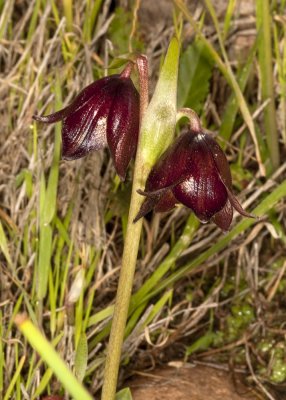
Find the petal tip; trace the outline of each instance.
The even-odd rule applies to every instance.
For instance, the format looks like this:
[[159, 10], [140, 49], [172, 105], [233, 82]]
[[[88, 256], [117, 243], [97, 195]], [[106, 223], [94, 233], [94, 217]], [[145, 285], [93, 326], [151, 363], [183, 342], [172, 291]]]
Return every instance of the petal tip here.
[[36, 121], [42, 122], [43, 117], [39, 115], [35, 114], [33, 116], [32, 114], [32, 119]]

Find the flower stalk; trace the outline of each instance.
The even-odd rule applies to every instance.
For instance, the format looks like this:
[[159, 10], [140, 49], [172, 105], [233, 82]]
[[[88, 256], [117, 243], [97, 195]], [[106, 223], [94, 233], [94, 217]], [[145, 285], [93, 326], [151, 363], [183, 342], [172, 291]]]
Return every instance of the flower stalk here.
[[[107, 400], [114, 399], [116, 392], [118, 374], [121, 356], [121, 350], [123, 342], [126, 323], [127, 319], [132, 288], [142, 227], [142, 220], [134, 225], [133, 221], [142, 203], [142, 197], [137, 192], [137, 188], [144, 186], [148, 173], [148, 171], [142, 159], [140, 151], [140, 138], [136, 157], [130, 206], [128, 218], [126, 235], [122, 259], [122, 263], [119, 280], [109, 341], [106, 360], [103, 386], [101, 400]], [[136, 62], [139, 73], [140, 97], [140, 110], [141, 122], [148, 105], [148, 70], [147, 59], [143, 56], [139, 56]]]
[[[140, 94], [140, 131], [134, 171], [132, 192], [122, 262], [112, 323], [107, 354], [101, 400], [114, 400], [116, 393], [117, 381], [125, 329], [128, 313], [137, 258], [142, 226], [142, 219], [134, 224], [134, 220], [139, 211], [144, 199], [137, 191], [140, 187], [144, 189], [146, 180], [154, 162], [166, 148], [168, 144], [173, 138], [176, 120], [176, 106], [179, 47], [178, 41], [174, 38], [170, 44], [155, 92], [148, 107], [148, 74], [147, 61], [145, 57], [139, 56], [136, 61], [139, 74]], [[168, 141], [160, 139], [168, 133]], [[165, 119], [167, 108], [171, 113]], [[166, 102], [166, 93], [170, 94]]]
[[124, 249], [115, 305], [107, 353], [103, 386], [101, 400], [110, 400], [115, 398], [117, 383], [118, 372], [120, 364], [121, 350], [124, 338], [125, 327], [127, 319], [130, 300], [137, 258], [138, 250], [142, 227], [142, 219], [134, 225], [133, 221], [142, 203], [143, 198], [137, 193], [136, 189], [141, 186], [146, 179], [147, 173], [146, 168], [142, 168], [140, 156], [136, 159], [131, 199]]

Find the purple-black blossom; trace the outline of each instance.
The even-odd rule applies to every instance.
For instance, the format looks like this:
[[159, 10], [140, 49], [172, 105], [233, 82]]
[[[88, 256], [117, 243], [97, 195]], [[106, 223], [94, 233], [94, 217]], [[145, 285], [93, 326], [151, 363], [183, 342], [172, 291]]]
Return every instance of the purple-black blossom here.
[[225, 154], [216, 141], [206, 132], [191, 129], [179, 136], [175, 142], [167, 149], [152, 169], [148, 177], [144, 191], [137, 191], [146, 197], [135, 220], [135, 222], [152, 210], [159, 212], [171, 210], [176, 204], [181, 203], [192, 210], [201, 222], [205, 223], [211, 220], [223, 230], [228, 230], [232, 220], [234, 207], [242, 216], [251, 217], [242, 207], [232, 192], [232, 180], [229, 166]]
[[51, 123], [62, 121], [62, 157], [67, 160], [72, 160], [86, 156], [89, 152], [101, 149], [108, 146], [117, 173], [123, 181], [125, 179], [127, 168], [136, 151], [139, 131], [139, 119], [140, 109], [139, 94], [129, 76], [131, 70], [129, 66], [119, 75], [112, 75], [98, 80], [91, 84], [81, 91], [71, 104], [59, 111], [46, 116], [32, 116], [36, 120], [45, 123]]

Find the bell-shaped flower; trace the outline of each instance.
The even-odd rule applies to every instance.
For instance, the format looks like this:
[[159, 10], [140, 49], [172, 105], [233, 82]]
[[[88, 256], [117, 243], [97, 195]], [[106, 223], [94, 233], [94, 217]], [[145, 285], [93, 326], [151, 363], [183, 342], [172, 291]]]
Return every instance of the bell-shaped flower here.
[[98, 80], [88, 86], [79, 93], [72, 103], [62, 110], [46, 116], [32, 116], [36, 120], [45, 123], [51, 123], [62, 121], [62, 157], [67, 160], [72, 160], [86, 156], [89, 152], [101, 149], [108, 146], [117, 173], [123, 181], [125, 179], [127, 168], [136, 151], [138, 139], [139, 127], [139, 115], [140, 111], [139, 94], [130, 78], [131, 68], [128, 64], [124, 71], [119, 75], [112, 75]]
[[204, 131], [190, 130], [180, 135], [170, 148], [166, 150], [149, 174], [144, 191], [137, 191], [146, 197], [136, 218], [135, 222], [152, 210], [159, 212], [171, 210], [176, 204], [181, 203], [191, 209], [201, 222], [205, 223], [211, 220], [223, 230], [228, 230], [232, 220], [234, 207], [242, 216], [251, 217], [242, 207], [232, 192], [232, 180], [229, 166], [224, 152], [213, 138]]

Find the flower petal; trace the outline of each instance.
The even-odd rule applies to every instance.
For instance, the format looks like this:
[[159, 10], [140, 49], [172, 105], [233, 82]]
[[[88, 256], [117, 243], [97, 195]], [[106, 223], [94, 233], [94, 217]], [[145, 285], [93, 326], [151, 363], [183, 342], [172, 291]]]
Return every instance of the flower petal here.
[[172, 190], [176, 199], [183, 204], [191, 209], [202, 222], [207, 222], [212, 216], [218, 212], [225, 206], [228, 197], [226, 189], [216, 170], [206, 169], [202, 168], [201, 170], [194, 171], [188, 178], [181, 183], [175, 186]]
[[127, 168], [136, 151], [139, 131], [139, 121], [140, 107], [139, 94], [130, 78], [121, 77], [115, 93], [109, 110], [107, 122], [107, 141], [110, 152], [113, 159], [116, 171], [122, 180], [125, 179]]
[[228, 193], [229, 200], [231, 204], [236, 210], [240, 214], [246, 217], [252, 218], [256, 218], [255, 216], [245, 211], [242, 207], [238, 200], [234, 195], [231, 190], [227, 189]]
[[64, 159], [69, 160], [77, 159], [86, 155], [93, 150], [98, 150], [102, 148], [107, 144], [106, 137], [106, 121], [107, 119], [105, 111], [105, 106], [108, 106], [107, 99], [99, 99], [98, 96], [93, 96], [86, 104], [74, 112], [64, 119], [62, 129], [62, 155]]
[[227, 188], [231, 190], [232, 184], [232, 179], [229, 165], [226, 157], [225, 154], [219, 145], [211, 136], [211, 135], [204, 133], [204, 140], [210, 151], [213, 157], [215, 164], [222, 179]]
[[156, 212], [166, 212], [171, 210], [175, 207], [176, 203], [178, 203], [176, 199], [171, 190], [167, 190], [161, 197], [157, 204], [155, 205], [154, 210]]
[[117, 80], [119, 77], [119, 75], [110, 75], [112, 76], [105, 77], [99, 80], [92, 83], [83, 89], [76, 97], [68, 106], [61, 110], [46, 116], [33, 115], [33, 119], [37, 120], [37, 121], [45, 123], [54, 123], [62, 120], [75, 111], [81, 107], [83, 107], [87, 101], [89, 101], [91, 97], [98, 93], [100, 91], [105, 91], [111, 81]]
[[212, 221], [220, 228], [225, 231], [229, 230], [230, 225], [232, 221], [233, 215], [233, 208], [229, 200], [228, 199], [225, 205], [222, 210], [217, 213], [212, 217]]
[[189, 131], [189, 133], [189, 150], [190, 155], [187, 166], [188, 170], [188, 177], [182, 182], [175, 186], [172, 190], [177, 200], [188, 207], [192, 209], [199, 219], [203, 222], [207, 222], [210, 218], [224, 207], [227, 201], [228, 196], [226, 188], [221, 178], [213, 156], [213, 150], [214, 144], [209, 145], [210, 139], [208, 134]]
[[151, 171], [146, 182], [146, 191], [155, 191], [159, 189], [171, 187], [183, 181], [189, 175], [189, 166], [193, 157], [192, 148], [194, 143], [195, 135], [190, 134], [190, 132], [185, 132], [179, 136], [176, 140], [163, 154]]
[[161, 198], [162, 192], [163, 191], [156, 192], [152, 194], [147, 193], [139, 189], [139, 190], [136, 191], [141, 195], [146, 197], [143, 202], [138, 213], [133, 221], [133, 223], [137, 222], [139, 219], [143, 217], [151, 211], [152, 211]]
[[[106, 134], [107, 128], [107, 123], [109, 112], [113, 99], [122, 80], [119, 75], [112, 75], [108, 80], [105, 78], [94, 83], [102, 82], [97, 86], [97, 90], [92, 91], [90, 85], [85, 93], [78, 97], [77, 101], [78, 107], [63, 120], [62, 135], [63, 149], [62, 153], [64, 159], [71, 160], [85, 156], [92, 151], [104, 148], [107, 144]], [[78, 99], [84, 100], [81, 103]], [[91, 94], [89, 98], [86, 94]]]
[[70, 110], [70, 105], [61, 110], [46, 116], [34, 115], [31, 117], [35, 120], [44, 123], [54, 123], [62, 120], [69, 114]]

